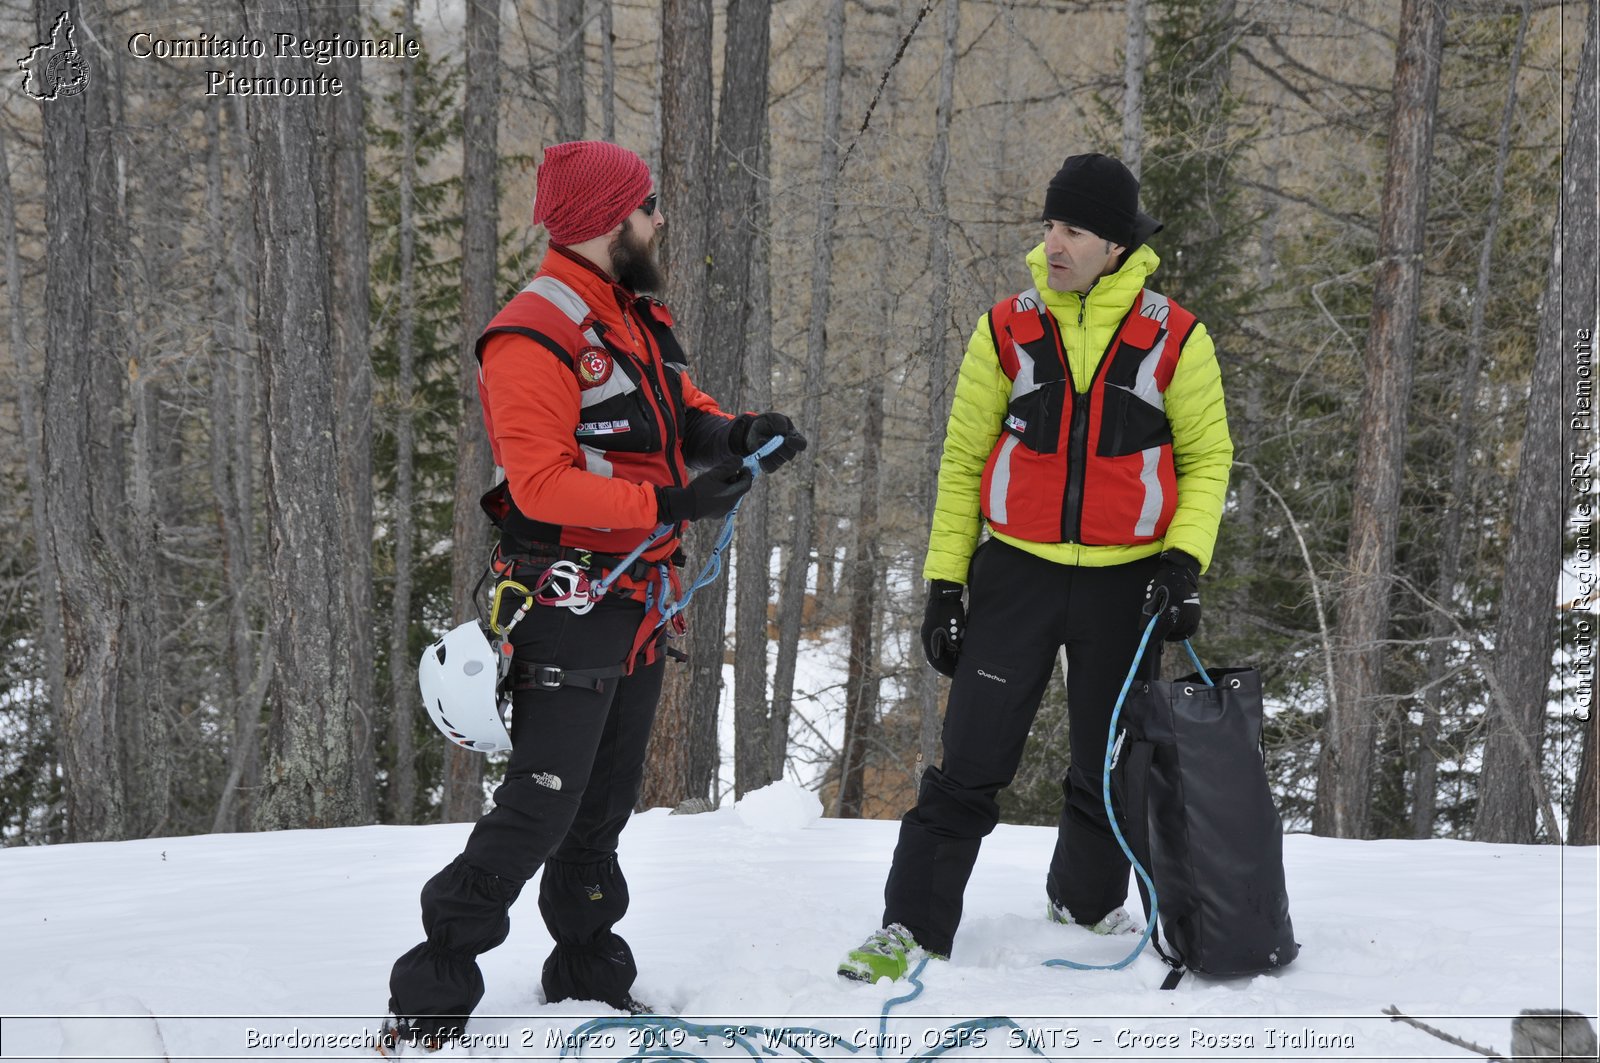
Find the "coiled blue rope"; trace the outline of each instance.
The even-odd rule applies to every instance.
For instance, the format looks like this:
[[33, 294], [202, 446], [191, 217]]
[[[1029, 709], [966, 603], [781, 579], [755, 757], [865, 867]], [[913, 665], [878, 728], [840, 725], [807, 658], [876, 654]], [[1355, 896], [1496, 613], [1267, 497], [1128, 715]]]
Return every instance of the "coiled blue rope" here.
[[[711, 555], [701, 573], [679, 599], [663, 605], [661, 618], [657, 626], [683, 611], [696, 591], [716, 580], [722, 572], [721, 555], [732, 540], [734, 522], [748, 492], [736, 501], [725, 518]], [[648, 548], [670, 533], [674, 525], [664, 523], [657, 526], [646, 539], [627, 555], [605, 576], [591, 586], [590, 597], [596, 600], [604, 596], [621, 573], [626, 572]], [[743, 458], [742, 463], [752, 473], [752, 479], [758, 478], [762, 472], [760, 461], [774, 452], [783, 444], [784, 436], [777, 435], [755, 451]], [[663, 570], [663, 589], [666, 574]]]

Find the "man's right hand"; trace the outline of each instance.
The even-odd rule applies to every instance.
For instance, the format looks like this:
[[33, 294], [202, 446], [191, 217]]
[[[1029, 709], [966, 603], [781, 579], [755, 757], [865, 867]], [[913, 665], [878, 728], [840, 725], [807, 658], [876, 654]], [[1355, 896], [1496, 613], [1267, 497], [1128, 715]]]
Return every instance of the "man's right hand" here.
[[754, 480], [753, 473], [740, 462], [730, 462], [703, 472], [683, 487], [656, 487], [658, 521], [670, 524], [725, 516], [752, 487]]
[[921, 633], [921, 637], [926, 656], [931, 666], [944, 675], [952, 677], [955, 673], [966, 625], [966, 615], [962, 600], [963, 586], [952, 581], [932, 580], [930, 586]]

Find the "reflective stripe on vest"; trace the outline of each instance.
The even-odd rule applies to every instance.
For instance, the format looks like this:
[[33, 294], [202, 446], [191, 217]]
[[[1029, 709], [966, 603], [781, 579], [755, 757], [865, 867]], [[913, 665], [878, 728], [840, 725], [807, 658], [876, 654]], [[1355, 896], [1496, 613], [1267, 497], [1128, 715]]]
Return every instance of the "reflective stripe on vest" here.
[[[592, 327], [584, 327], [584, 322], [590, 318], [592, 311], [584, 299], [566, 283], [550, 275], [539, 275], [522, 290], [543, 297], [569, 318], [575, 326], [581, 329], [584, 338], [592, 347], [603, 348], [602, 340]], [[587, 408], [614, 397], [634, 391], [636, 386], [627, 374], [613, 371], [607, 380], [600, 386], [583, 389], [580, 396], [581, 406]], [[599, 460], [590, 461], [588, 471], [610, 476], [611, 464], [603, 460], [603, 451], [584, 444], [585, 455], [595, 455]]]
[[1036, 542], [1078, 542], [1088, 545], [1129, 545], [1151, 541], [1163, 535], [1176, 507], [1176, 479], [1164, 394], [1195, 318], [1160, 294], [1144, 289], [1094, 367], [1094, 377], [1083, 394], [1077, 393], [1058, 324], [1044, 309], [1036, 288], [997, 304], [989, 316], [999, 362], [1012, 385], [1002, 431], [985, 468], [981, 492], [984, 515], [998, 531]]
[[[561, 362], [578, 379], [580, 407], [574, 438], [585, 472], [645, 484], [682, 485], [687, 479], [679, 444], [683, 400], [676, 374], [664, 370], [682, 368], [662, 360], [668, 353], [662, 338], [670, 342], [672, 352], [681, 352], [666, 323], [642, 319], [653, 307], [637, 305], [632, 309], [641, 327], [634, 337], [638, 350], [608, 343], [606, 326], [597, 322], [590, 306], [576, 290], [557, 277], [541, 273], [494, 317], [477, 341], [480, 391], [486, 427], [493, 438], [481, 361], [486, 340], [501, 332], [521, 335]], [[501, 529], [525, 542], [548, 542], [623, 555], [638, 542], [635, 531], [547, 524], [520, 512], [506, 491], [511, 522]], [[583, 372], [585, 354], [610, 360], [606, 376], [594, 383]], [[674, 547], [676, 539], [663, 542], [666, 548]]]

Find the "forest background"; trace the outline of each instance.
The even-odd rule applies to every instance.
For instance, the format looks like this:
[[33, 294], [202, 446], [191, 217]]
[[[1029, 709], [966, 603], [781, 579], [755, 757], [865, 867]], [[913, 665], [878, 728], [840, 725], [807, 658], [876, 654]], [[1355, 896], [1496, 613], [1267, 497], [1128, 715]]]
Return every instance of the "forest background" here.
[[[0, 115], [0, 225], [8, 331], [0, 371], [0, 841], [16, 845], [233, 830], [474, 818], [485, 803], [485, 758], [448, 749], [419, 709], [414, 662], [429, 639], [468, 617], [491, 537], [476, 501], [492, 477], [474, 386], [471, 340], [538, 264], [545, 234], [529, 226], [534, 168], [543, 145], [581, 137], [617, 139], [651, 161], [666, 217], [667, 292], [699, 384], [732, 408], [788, 411], [812, 440], [803, 459], [762, 485], [742, 511], [730, 598], [702, 593], [661, 710], [643, 805], [707, 802], [789, 775], [819, 783], [831, 814], [898, 816], [936, 750], [944, 683], [920, 659], [921, 558], [950, 392], [965, 337], [992, 302], [1024, 287], [1045, 183], [1067, 154], [1107, 150], [1141, 174], [1144, 207], [1164, 222], [1155, 285], [1195, 311], [1217, 339], [1237, 457], [1198, 643], [1208, 662], [1259, 667], [1270, 698], [1266, 758], [1287, 828], [1335, 835], [1596, 843], [1592, 352], [1596, 315], [1595, 5], [1537, 0], [677, 0], [339, 4], [71, 3], [70, 89], [40, 102], [9, 76]], [[158, 38], [415, 37], [415, 60], [143, 59], [128, 44], [141, 31]], [[1058, 676], [1005, 809], [1009, 821], [1052, 823], [1068, 751]], [[300, 98], [207, 95], [206, 69], [248, 76], [339, 76], [344, 93]], [[53, 33], [61, 1], [1, 2], [0, 57], [22, 59]], [[842, 679], [841, 720], [815, 721], [795, 711], [797, 658], [821, 654]], [[717, 742], [719, 714], [732, 717], [731, 765]]]

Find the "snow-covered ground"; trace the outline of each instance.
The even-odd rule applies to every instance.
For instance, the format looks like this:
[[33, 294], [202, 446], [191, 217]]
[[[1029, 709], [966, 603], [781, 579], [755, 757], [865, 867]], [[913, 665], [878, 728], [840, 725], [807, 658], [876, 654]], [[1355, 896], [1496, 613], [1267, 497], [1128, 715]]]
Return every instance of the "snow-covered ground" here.
[[[921, 996], [894, 1007], [879, 1039], [880, 1013], [906, 986], [842, 984], [832, 973], [842, 955], [876, 925], [895, 823], [816, 819], [816, 800], [789, 784], [701, 816], [638, 815], [621, 840], [634, 905], [620, 928], [639, 957], [638, 996], [701, 1026], [664, 1035], [677, 1056], [745, 1060], [760, 1056], [913, 1059], [961, 1037], [961, 1023], [1006, 1017], [1016, 1025], [974, 1033], [946, 1058], [1089, 1060], [1229, 1058], [1402, 1060], [1482, 1058], [1383, 1016], [1387, 1004], [1481, 1046], [1509, 1050], [1509, 1018], [1525, 1007], [1596, 1012], [1596, 850], [1437, 841], [1352, 842], [1297, 835], [1286, 838], [1288, 881], [1301, 958], [1277, 974], [1220, 983], [1189, 976], [1171, 993], [1158, 989], [1167, 969], [1148, 952], [1124, 971], [1087, 973], [1040, 966], [1051, 957], [1103, 963], [1120, 959], [1136, 938], [1107, 939], [1044, 921], [1042, 880], [1053, 837], [1043, 828], [1001, 826], [986, 843], [967, 895], [966, 917], [951, 960], [928, 965]], [[211, 836], [0, 850], [0, 1058], [305, 1059], [363, 1057], [365, 1050], [319, 1047], [364, 1032], [384, 1010], [389, 963], [420, 937], [416, 898], [422, 882], [461, 848], [466, 824]], [[529, 890], [514, 910], [510, 940], [481, 960], [489, 991], [468, 1030], [478, 1044], [431, 1057], [557, 1058], [561, 1039], [606, 1008], [541, 1004], [538, 969], [550, 946]], [[585, 1042], [584, 1060], [637, 1059], [644, 1030], [620, 1025]], [[844, 1039], [830, 1049], [809, 1033], [762, 1048], [763, 1031], [824, 1030]]]

